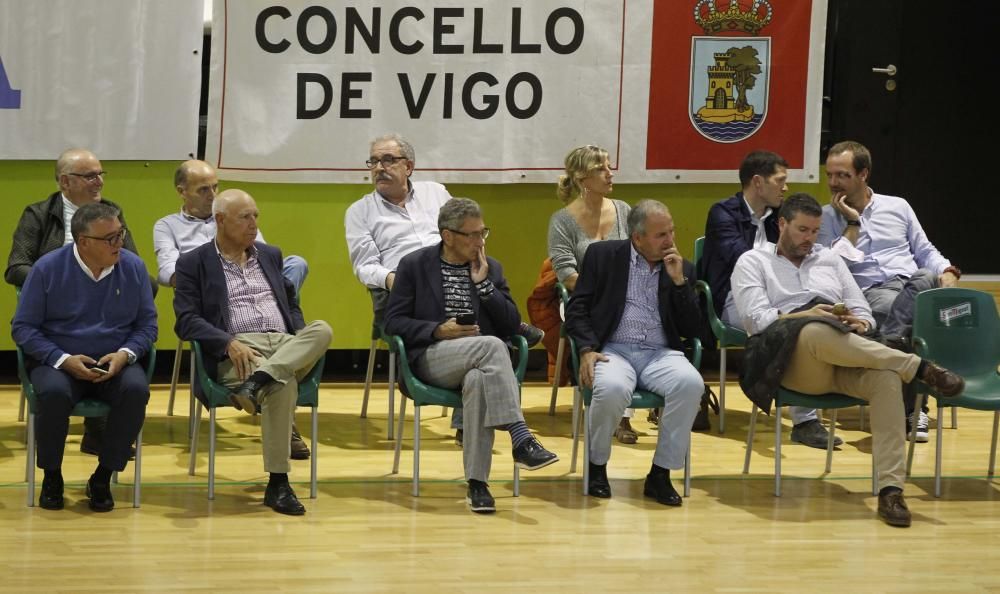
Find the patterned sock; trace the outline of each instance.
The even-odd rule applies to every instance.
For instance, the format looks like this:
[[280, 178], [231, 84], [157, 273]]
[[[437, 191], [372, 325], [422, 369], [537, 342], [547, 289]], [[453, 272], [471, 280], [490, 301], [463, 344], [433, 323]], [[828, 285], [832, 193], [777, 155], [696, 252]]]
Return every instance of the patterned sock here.
[[528, 440], [533, 438], [528, 427], [524, 421], [519, 421], [517, 422], [511, 423], [506, 427], [511, 436], [512, 446], [515, 449]]

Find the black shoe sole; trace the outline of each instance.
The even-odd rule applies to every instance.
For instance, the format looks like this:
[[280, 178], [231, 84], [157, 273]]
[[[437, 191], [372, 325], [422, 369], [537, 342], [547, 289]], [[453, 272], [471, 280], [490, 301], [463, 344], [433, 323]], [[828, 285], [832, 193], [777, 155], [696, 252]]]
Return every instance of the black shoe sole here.
[[488, 506], [473, 507], [471, 499], [467, 497], [466, 502], [472, 512], [482, 514], [486, 514], [495, 513], [496, 509], [495, 505], [487, 507]]
[[675, 501], [667, 501], [659, 498], [653, 490], [644, 488], [643, 494], [647, 497], [653, 499], [658, 503], [662, 505], [673, 507], [678, 507], [682, 506], [683, 500], [678, 493], [678, 499]]
[[38, 506], [43, 509], [56, 511], [64, 509], [64, 501], [60, 501], [57, 503], [45, 503], [43, 500], [39, 499]]
[[299, 516], [304, 515], [306, 510], [304, 509], [297, 509], [293, 510], [285, 509], [281, 509], [275, 505], [270, 504], [265, 501], [265, 506], [266, 506], [278, 513], [285, 514], [283, 515]]
[[308, 460], [310, 457], [310, 453], [307, 451], [303, 453], [298, 453], [292, 452], [290, 455], [290, 459], [295, 460]]
[[95, 512], [102, 513], [111, 512], [114, 508], [114, 502], [115, 501], [111, 500], [110, 506], [96, 503], [91, 497], [91, 491], [89, 483], [86, 488], [85, 493], [89, 500], [88, 505], [89, 509]]
[[901, 520], [892, 520], [881, 514], [879, 514], [879, 518], [884, 521], [887, 525], [895, 527], [904, 528], [911, 526], [911, 519]]
[[607, 492], [598, 492], [592, 488], [588, 488], [588, 496], [605, 499], [611, 499], [612, 495], [609, 488]]
[[515, 461], [516, 465], [520, 468], [525, 470], [532, 471], [540, 469], [559, 461], [558, 455], [554, 455], [551, 459], [544, 461], [533, 466], [530, 466], [525, 463], [519, 461]]

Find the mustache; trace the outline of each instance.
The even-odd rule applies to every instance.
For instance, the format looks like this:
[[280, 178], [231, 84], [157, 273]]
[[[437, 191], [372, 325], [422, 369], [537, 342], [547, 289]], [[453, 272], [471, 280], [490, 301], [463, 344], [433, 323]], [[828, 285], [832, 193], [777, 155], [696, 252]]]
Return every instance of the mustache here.
[[392, 181], [392, 177], [386, 173], [382, 173], [378, 174], [377, 178], [376, 176], [376, 181]]

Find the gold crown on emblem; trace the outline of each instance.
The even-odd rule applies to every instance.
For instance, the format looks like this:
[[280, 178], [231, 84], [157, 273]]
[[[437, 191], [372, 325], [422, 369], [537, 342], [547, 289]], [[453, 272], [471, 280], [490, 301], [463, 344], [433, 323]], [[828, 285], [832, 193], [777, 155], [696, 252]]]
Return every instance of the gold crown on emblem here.
[[768, 0], [753, 0], [749, 9], [745, 10], [741, 8], [739, 0], [730, 0], [728, 9], [723, 11], [717, 10], [715, 0], [699, 0], [694, 7], [694, 20], [709, 35], [725, 32], [736, 31], [755, 35], [765, 26], [771, 22], [773, 8]]

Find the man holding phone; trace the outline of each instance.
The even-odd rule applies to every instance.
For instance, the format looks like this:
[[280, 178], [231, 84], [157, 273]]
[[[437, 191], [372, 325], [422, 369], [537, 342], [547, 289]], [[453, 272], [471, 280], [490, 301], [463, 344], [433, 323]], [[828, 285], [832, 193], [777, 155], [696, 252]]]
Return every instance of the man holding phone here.
[[73, 242], [44, 255], [30, 268], [12, 324], [12, 336], [25, 353], [28, 373], [37, 393], [37, 466], [45, 472], [38, 505], [45, 509], [61, 509], [64, 505], [61, 467], [70, 414], [76, 403], [85, 398], [101, 399], [112, 406], [99, 452], [99, 463], [86, 486], [90, 509], [103, 513], [115, 507], [110, 488], [111, 473], [125, 469], [132, 445], [142, 425], [150, 390], [145, 371], [135, 362], [146, 354], [157, 338], [156, 311], [146, 269], [141, 259], [123, 247], [127, 234], [120, 221], [119, 208], [100, 201], [81, 206], [70, 219]]
[[444, 388], [462, 390], [464, 417], [463, 459], [468, 487], [467, 502], [474, 513], [495, 512], [495, 504], [486, 484], [490, 469], [495, 428], [510, 432], [514, 459], [521, 468], [535, 470], [556, 462], [558, 457], [544, 448], [529, 431], [520, 409], [519, 386], [511, 366], [505, 339], [517, 333], [521, 320], [508, 288], [500, 263], [485, 255], [485, 244], [490, 232], [484, 223], [479, 204], [467, 198], [453, 198], [441, 207], [438, 217], [441, 243], [422, 248], [404, 257], [398, 265], [386, 315], [386, 332], [400, 336], [407, 348], [407, 357], [417, 376], [429, 383]]

